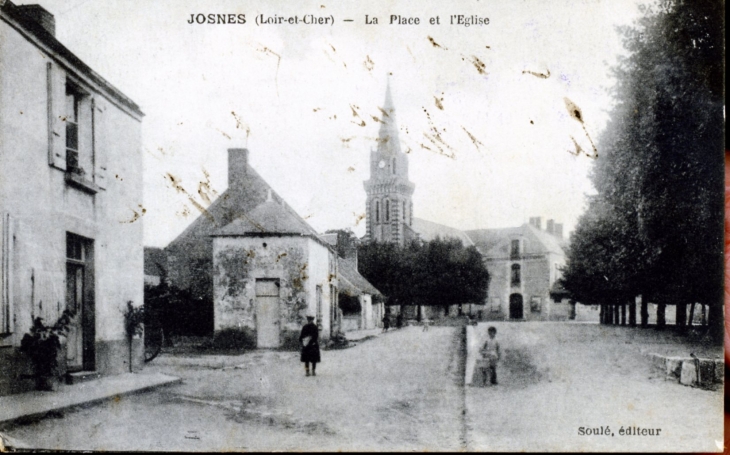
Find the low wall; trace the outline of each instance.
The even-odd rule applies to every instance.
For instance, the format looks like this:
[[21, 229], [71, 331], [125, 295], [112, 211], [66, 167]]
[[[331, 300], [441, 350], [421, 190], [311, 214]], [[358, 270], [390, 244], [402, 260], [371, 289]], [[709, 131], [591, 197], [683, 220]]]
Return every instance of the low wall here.
[[711, 388], [718, 384], [723, 384], [724, 376], [724, 359], [714, 359], [687, 357], [667, 356], [653, 353], [649, 355], [651, 361], [652, 367], [665, 375], [665, 379], [669, 380], [673, 380], [687, 386]]

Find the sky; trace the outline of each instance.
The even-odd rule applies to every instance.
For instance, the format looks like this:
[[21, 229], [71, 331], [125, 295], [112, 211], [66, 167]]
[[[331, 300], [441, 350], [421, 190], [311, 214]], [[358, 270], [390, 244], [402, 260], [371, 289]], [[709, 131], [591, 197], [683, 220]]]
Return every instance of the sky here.
[[[389, 79], [400, 132], [401, 148], [409, 154], [410, 180], [415, 183], [414, 216], [462, 229], [518, 226], [534, 215], [564, 223], [566, 232], [572, 231], [593, 190], [589, 177], [596, 142], [607, 121], [610, 108], [611, 67], [624, 52], [616, 27], [631, 24], [642, 14], [634, 0], [462, 0], [443, 5], [439, 2], [372, 1], [364, 2], [209, 0], [188, 1], [170, 0], [141, 1], [36, 0], [56, 17], [56, 37], [92, 68], [136, 102], [146, 115], [142, 123], [144, 171], [144, 245], [165, 246], [201, 214], [188, 195], [204, 208], [227, 188], [227, 148], [248, 147], [251, 165], [316, 230], [347, 228], [364, 235], [365, 181], [369, 176], [369, 151], [376, 146], [378, 119]], [[334, 18], [333, 25], [255, 25], [260, 14], [270, 18], [311, 15]], [[192, 14], [245, 14], [247, 24], [187, 24]], [[488, 25], [450, 25], [450, 16], [460, 14], [490, 19]], [[390, 24], [390, 15], [420, 19], [420, 25]], [[567, 105], [579, 106], [583, 123], [570, 115]], [[173, 188], [168, 173], [180, 181], [188, 196]], [[365, 16], [378, 18], [378, 24], [365, 24]], [[439, 26], [428, 23], [439, 16]]]

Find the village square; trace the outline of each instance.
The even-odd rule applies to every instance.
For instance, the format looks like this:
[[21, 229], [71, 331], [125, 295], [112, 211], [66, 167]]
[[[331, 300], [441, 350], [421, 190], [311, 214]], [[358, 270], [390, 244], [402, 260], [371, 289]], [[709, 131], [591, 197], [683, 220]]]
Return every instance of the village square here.
[[[185, 199], [184, 227], [162, 246], [146, 246], [146, 204], [143, 99], [138, 105], [56, 38], [56, 16], [41, 5], [0, 0], [0, 415], [0, 449], [151, 451], [719, 451], [723, 449], [722, 242], [722, 158], [713, 152], [722, 131], [715, 80], [689, 88], [696, 91], [669, 116], [651, 114], [636, 120], [632, 105], [649, 106], [659, 112], [688, 77], [684, 72], [656, 91], [622, 90], [597, 146], [585, 127], [583, 110], [566, 97], [561, 100], [562, 115], [586, 133], [570, 154], [589, 163], [594, 191], [569, 231], [561, 213], [531, 213], [513, 226], [465, 228], [425, 219], [414, 195], [438, 183], [413, 176], [418, 159], [399, 120], [399, 89], [409, 82], [387, 74], [380, 85], [376, 116], [351, 103], [352, 124], [368, 128], [367, 147], [352, 152], [367, 162], [367, 179], [346, 182], [365, 198], [354, 228], [336, 224], [320, 230], [288, 198], [290, 189], [270, 183], [252, 162], [278, 169], [286, 158], [229, 138], [229, 146], [215, 152], [216, 165], [226, 170], [226, 185], [213, 192], [206, 169], [195, 194], [172, 171], [164, 174], [165, 186]], [[651, 40], [626, 38], [637, 60], [662, 66], [653, 46], [688, 50], [680, 35], [667, 32], [666, 23], [689, 28], [680, 18], [717, 12], [676, 3], [645, 23]], [[430, 127], [425, 148], [446, 160], [456, 155], [424, 107]], [[627, 86], [640, 87], [646, 76], [640, 63], [617, 69]], [[444, 210], [482, 212], [492, 208], [456, 203]], [[711, 76], [719, 59], [710, 51], [702, 62]], [[694, 24], [712, 37], [717, 23]], [[473, 147], [481, 153], [479, 140], [462, 126]], [[700, 110], [697, 119], [679, 113]]]

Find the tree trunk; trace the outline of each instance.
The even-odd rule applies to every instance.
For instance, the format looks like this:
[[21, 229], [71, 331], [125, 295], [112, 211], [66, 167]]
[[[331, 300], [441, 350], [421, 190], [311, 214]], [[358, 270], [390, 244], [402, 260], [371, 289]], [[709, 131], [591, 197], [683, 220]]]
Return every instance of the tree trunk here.
[[647, 327], [648, 325], [648, 320], [649, 316], [648, 311], [648, 303], [642, 296], [641, 301], [641, 327]]
[[605, 305], [604, 304], [600, 304], [599, 320], [601, 324], [606, 324], [605, 307]]
[[625, 326], [626, 324], [626, 305], [625, 303], [621, 303], [620, 305], [621, 315], [621, 325]]
[[629, 325], [633, 327], [637, 326], [636, 325], [636, 304], [635, 300], [629, 302]]
[[675, 307], [676, 309], [676, 321], [675, 323], [678, 328], [682, 328], [686, 327], [686, 321], [687, 317], [686, 313], [687, 311], [687, 307], [686, 303], [676, 303]]
[[710, 334], [720, 340], [722, 339], [724, 332], [723, 307], [721, 300], [718, 304], [708, 305], [708, 326]]
[[660, 303], [657, 307], [657, 328], [664, 328], [666, 325], [666, 320], [665, 316], [666, 308], [666, 304], [662, 303]]
[[701, 324], [702, 326], [706, 326], [707, 324], [707, 318], [706, 307], [704, 303], [702, 304], [701, 305]]
[[614, 325], [620, 325], [620, 309], [618, 304], [615, 304], [613, 305], [614, 309]]
[[696, 305], [695, 302], [692, 302], [690, 306], [689, 318], [688, 319], [687, 325], [691, 327], [693, 323], [694, 318], [695, 306]]

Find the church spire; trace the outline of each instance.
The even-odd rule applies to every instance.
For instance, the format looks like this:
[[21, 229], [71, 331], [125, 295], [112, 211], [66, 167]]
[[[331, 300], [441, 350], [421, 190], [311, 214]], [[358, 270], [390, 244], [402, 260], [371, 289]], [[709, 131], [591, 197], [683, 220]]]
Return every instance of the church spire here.
[[381, 153], [398, 153], [400, 150], [400, 143], [398, 135], [398, 128], [396, 120], [396, 115], [391, 93], [390, 80], [388, 77], [385, 99], [381, 112], [382, 116], [378, 137], [378, 151]]

